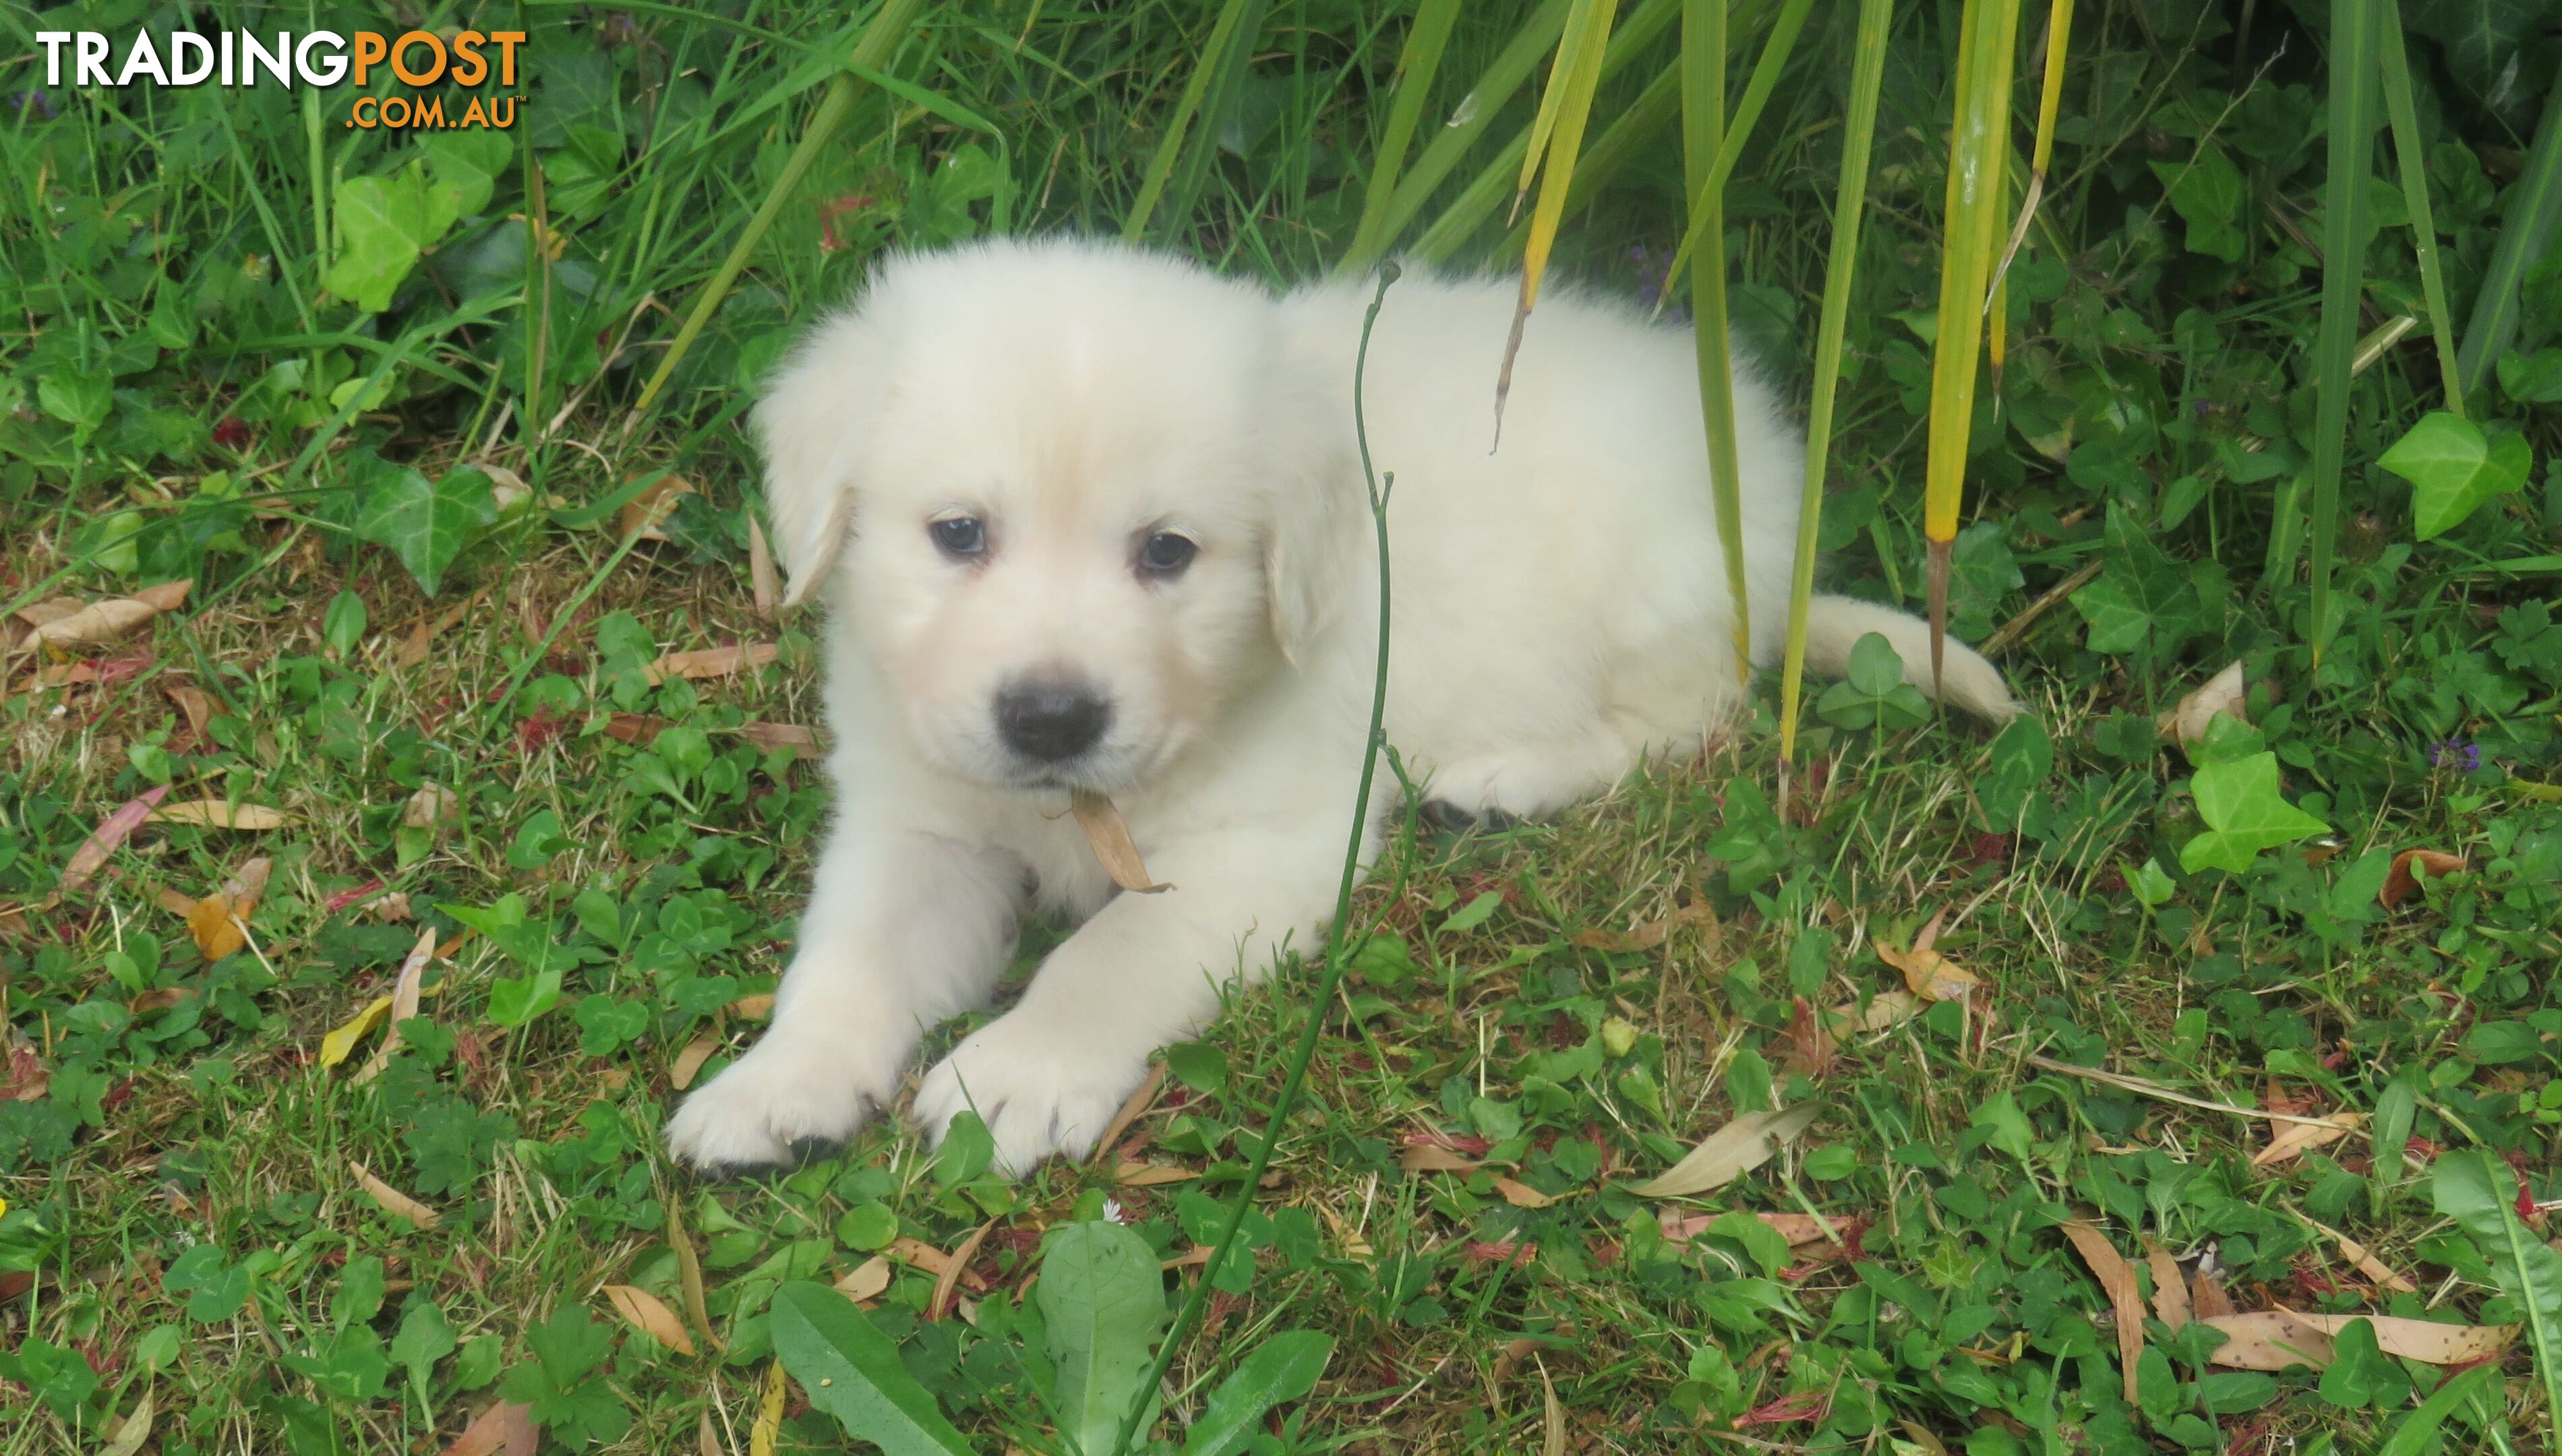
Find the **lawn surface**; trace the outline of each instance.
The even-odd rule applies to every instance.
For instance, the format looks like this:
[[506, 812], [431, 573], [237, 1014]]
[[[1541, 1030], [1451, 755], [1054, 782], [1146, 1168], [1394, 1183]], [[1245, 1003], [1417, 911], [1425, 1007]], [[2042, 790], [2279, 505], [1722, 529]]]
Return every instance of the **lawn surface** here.
[[[783, 1177], [709, 1184], [667, 1163], [657, 1133], [681, 1094], [751, 1043], [788, 953], [826, 795], [816, 769], [815, 618], [760, 607], [744, 402], [799, 320], [845, 291], [880, 248], [1022, 230], [1116, 230], [1217, 14], [1197, 5], [930, 7], [781, 219], [646, 420], [626, 418], [682, 314], [781, 170], [851, 31], [832, 8], [529, 5], [525, 129], [407, 138], [341, 127], [353, 92], [43, 89], [34, 29], [166, 30], [174, 12], [115, 2], [0, 18], [0, 1452], [440, 1452], [492, 1405], [523, 1405], [546, 1450], [846, 1449], [837, 1421], [775, 1370], [777, 1290], [844, 1280], [909, 1374], [984, 1451], [1058, 1449], [1058, 1331], [1037, 1290], [1045, 1229], [1123, 1220], [1187, 1289], [1256, 1147], [1290, 1046], [1312, 1012], [1328, 1034], [1201, 1328], [1178, 1354], [1157, 1435], [1180, 1446], [1221, 1378], [1280, 1331], [1333, 1338], [1322, 1380], [1253, 1428], [1253, 1451], [2552, 1451], [2546, 1339], [2562, 1337], [2562, 1263], [2541, 1245], [2562, 1117], [2562, 630], [2552, 607], [2562, 518], [2562, 254], [2530, 273], [2516, 335], [2470, 412], [2532, 464], [2448, 533], [2416, 542], [2409, 486], [2375, 460], [2443, 397], [2406, 217], [2380, 147], [2363, 331], [2386, 331], [2352, 404], [2335, 641], [2311, 660], [2293, 491], [2309, 455], [2327, 7], [2145, 4], [2083, 7], [2050, 202], [2011, 276], [2009, 357], [1979, 419], [1951, 623], [1998, 653], [2032, 711], [1996, 736], [1866, 682], [1816, 694], [1783, 799], [1772, 686], [1731, 738], [1550, 824], [1404, 835], [1356, 901], [1350, 976], [1328, 1005], [1296, 965], [1187, 1047], [1097, 1161], [1004, 1183], [967, 1136], [939, 1160], [894, 1124]], [[1919, 605], [1921, 460], [1954, 7], [1904, 7], [1889, 78], [1823, 540], [1841, 590]], [[1307, 277], [1343, 251], [1409, 18], [1403, 6], [1276, 2], [1198, 161], [1176, 167], [1153, 235], [1248, 276]], [[1727, 196], [1738, 332], [1800, 399], [1836, 176], [1850, 7], [1819, 7]], [[2458, 319], [2490, 264], [2558, 49], [2523, 9], [2409, 2], [2431, 182]], [[1681, 230], [1671, 124], [1632, 145], [1568, 222], [1558, 268], [1613, 290], [1652, 291]], [[1432, 137], [1533, 8], [1468, 6], [1423, 122]], [[1595, 131], [1672, 62], [1671, 5], [1631, 2]], [[1680, 1191], [1639, 1188], [1738, 1118], [1774, 1153]], [[1535, 87], [1514, 95], [1418, 216], [1429, 225], [1529, 119]], [[1500, 210], [1431, 235], [1465, 264], [1516, 259]], [[68, 608], [184, 581], [115, 629], [59, 628]], [[2238, 661], [2237, 717], [2157, 723]], [[2380, 1317], [2342, 1330], [2203, 1323], [2228, 1310]], [[1738, 78], [1771, 7], [1741, 7]], [[1066, 926], [1030, 932], [1013, 986]]]

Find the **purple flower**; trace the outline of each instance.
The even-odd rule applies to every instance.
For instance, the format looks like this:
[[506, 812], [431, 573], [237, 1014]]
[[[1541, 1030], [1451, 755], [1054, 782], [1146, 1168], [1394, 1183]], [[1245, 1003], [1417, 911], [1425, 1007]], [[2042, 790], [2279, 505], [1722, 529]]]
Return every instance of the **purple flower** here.
[[2433, 767], [2444, 770], [2455, 770], [2468, 773], [2478, 770], [2481, 764], [2479, 744], [2470, 741], [2451, 739], [2434, 743], [2431, 750]]
[[[1637, 275], [1640, 301], [1650, 310], [1662, 305], [1674, 256], [1670, 252], [1659, 256], [1642, 244], [1630, 247], [1629, 256]], [[1676, 320], [1687, 322], [1687, 310], [1676, 307], [1669, 311]]]
[[42, 118], [50, 120], [57, 116], [58, 112], [46, 91], [40, 89], [31, 89], [12, 93], [10, 97], [11, 106], [22, 113], [32, 107], [39, 112]]

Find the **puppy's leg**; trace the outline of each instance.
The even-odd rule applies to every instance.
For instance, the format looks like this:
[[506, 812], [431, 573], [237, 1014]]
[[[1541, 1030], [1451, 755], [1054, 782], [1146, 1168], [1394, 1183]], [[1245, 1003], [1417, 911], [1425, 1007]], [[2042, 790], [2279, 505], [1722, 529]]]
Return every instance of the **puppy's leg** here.
[[1176, 887], [1160, 894], [1120, 894], [1048, 957], [1016, 1007], [967, 1038], [925, 1077], [914, 1104], [915, 1120], [939, 1141], [953, 1116], [972, 1107], [988, 1122], [1001, 1170], [1020, 1177], [1052, 1153], [1084, 1157], [1144, 1075], [1151, 1052], [1195, 1030], [1218, 1012], [1219, 985], [1241, 970], [1248, 982], [1268, 974], [1274, 954], [1288, 943], [1310, 951], [1331, 905], [1343, 847], [1340, 827], [1312, 819], [1302, 833], [1232, 829], [1149, 850], [1150, 871]]
[[824, 852], [800, 931], [799, 949], [782, 982], [768, 1031], [752, 1049], [688, 1099], [666, 1128], [667, 1145], [678, 1158], [703, 1170], [723, 1170], [783, 1163], [801, 1142], [835, 1143], [851, 1138], [872, 1108], [887, 1106], [924, 1030], [987, 999], [1010, 952], [1023, 893], [1022, 867], [1002, 854], [935, 834], [845, 824]]

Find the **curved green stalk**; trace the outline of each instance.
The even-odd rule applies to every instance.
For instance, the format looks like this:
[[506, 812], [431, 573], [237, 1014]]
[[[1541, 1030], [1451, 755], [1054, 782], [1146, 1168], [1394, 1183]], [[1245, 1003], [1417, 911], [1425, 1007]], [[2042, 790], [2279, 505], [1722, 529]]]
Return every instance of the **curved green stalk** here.
[[1781, 760], [1792, 765], [1801, 703], [1810, 607], [1823, 496], [1848, 310], [1858, 256], [1893, 0], [1861, 0], [1841, 176], [1837, 192], [1814, 363], [1815, 369], [1781, 688]]
[[1365, 316], [1355, 370], [1354, 420], [1374, 529], [1378, 587], [1378, 612], [1372, 697], [1349, 840], [1341, 871], [1334, 914], [1322, 941], [1317, 989], [1308, 1005], [1308, 1015], [1244, 1179], [1234, 1194], [1207, 1262], [1186, 1295], [1113, 1444], [1114, 1453], [1130, 1450], [1138, 1426], [1184, 1345], [1204, 1314], [1212, 1276], [1233, 1248], [1299, 1096], [1348, 963], [1345, 935], [1370, 819], [1370, 805], [1377, 762], [1383, 751], [1382, 729], [1390, 644], [1390, 562], [1385, 511], [1394, 475], [1381, 482], [1372, 465], [1366, 429], [1365, 380], [1370, 337], [1386, 291], [1400, 274], [1396, 264], [1381, 265], [1373, 297]]

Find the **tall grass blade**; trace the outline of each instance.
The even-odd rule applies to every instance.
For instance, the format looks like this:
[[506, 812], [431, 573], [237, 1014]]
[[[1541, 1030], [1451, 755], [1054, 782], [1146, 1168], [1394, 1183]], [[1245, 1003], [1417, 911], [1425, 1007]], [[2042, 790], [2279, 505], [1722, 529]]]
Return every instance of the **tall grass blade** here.
[[1702, 411], [1716, 519], [1733, 603], [1736, 665], [1738, 681], [1748, 681], [1751, 666], [1749, 599], [1741, 537], [1739, 465], [1736, 440], [1723, 217], [1723, 179], [1716, 170], [1726, 140], [1725, 86], [1728, 17], [1726, 0], [1685, 0], [1680, 55], [1685, 178], [1692, 205], [1691, 235], [1702, 239], [1702, 256], [1691, 276], [1693, 323]]
[[1618, 0], [1577, 0], [1590, 6], [1591, 13], [1581, 26], [1569, 25], [1552, 77], [1551, 91], [1561, 91], [1552, 129], [1542, 148], [1535, 127], [1531, 155], [1540, 161], [1540, 189], [1524, 259], [1520, 295], [1498, 377], [1495, 399], [1495, 441], [1499, 447], [1504, 406], [1510, 390], [1514, 364], [1545, 273], [1563, 214], [1592, 99], [1602, 73], [1602, 63]]
[[2306, 529], [2306, 557], [2310, 580], [2310, 642], [2313, 665], [2318, 669], [2330, 635], [2330, 587], [2363, 273], [2362, 265], [2367, 180], [2371, 173], [2380, 12], [2373, 0], [2332, 0], [2332, 50], [2329, 60], [2329, 144], [2321, 300], [2315, 351], [2316, 417]]
[[1522, 203], [1527, 200], [1555, 137], [1560, 114], [1568, 104], [1572, 76], [1579, 66], [1596, 20], [1602, 15], [1599, 0], [1574, 0], [1556, 55], [1552, 59], [1550, 76], [1531, 124], [1530, 139], [1521, 164], [1513, 207], [1516, 218]]
[[2407, 210], [2412, 224], [2432, 332], [2440, 363], [2447, 411], [2465, 417], [2464, 395], [2427, 181], [2427, 165], [2417, 118], [2412, 78], [2405, 46], [2399, 0], [2380, 0], [2382, 14], [2378, 32], [2383, 72], [2383, 93], [2398, 158]]
[[2019, 0], [1966, 0], [1962, 16], [1954, 120], [1943, 223], [1943, 252], [1930, 402], [1924, 511], [1933, 681], [1937, 682], [1943, 664], [1948, 571], [1960, 508], [1977, 380], [1994, 239], [2000, 220], [2001, 189], [1996, 180], [2010, 160], [2009, 98]]
[[1774, 27], [1730, 122], [1723, 126], [1717, 152], [1703, 176], [1686, 176], [1686, 186], [1692, 197], [1690, 221], [1668, 269], [1663, 293], [1667, 299], [1695, 251], [1707, 240], [1709, 213], [1699, 205], [1703, 193], [1721, 193], [1784, 68], [1810, 8], [1809, 0], [1787, 0], [1776, 20]]
[[[1357, 247], [1337, 266], [1339, 275], [1354, 275], [1368, 271], [1392, 249], [1397, 238], [1533, 73], [1562, 33], [1571, 0], [1547, 0], [1487, 67], [1453, 115], [1421, 152], [1399, 182], [1369, 250]], [[1517, 142], [1506, 170], [1518, 164], [1527, 147], [1527, 131]], [[1648, 0], [1654, 6], [1668, 6], [1674, 0]]]
[[1893, 0], [1861, 0], [1840, 181], [1837, 188], [1816, 344], [1806, 454], [1781, 685], [1781, 759], [1783, 776], [1792, 763], [1801, 704], [1810, 607], [1834, 414], [1848, 314], [1861, 238]]
[[1376, 153], [1351, 249], [1352, 257], [1379, 257], [1401, 169], [1434, 82], [1460, 7], [1459, 0], [1421, 0], [1400, 54], [1389, 115]]
[[[1512, 191], [1532, 134], [1531, 127], [1524, 125], [1420, 234], [1406, 251], [1427, 262], [1445, 262], [1492, 217]], [[1615, 24], [1601, 63], [1604, 83], [1645, 51], [1678, 15], [1679, 0], [1647, 0]], [[1632, 147], [1632, 133], [1619, 125], [1648, 106], [1643, 96], [1578, 159], [1565, 206], [1568, 213], [1591, 195], [1587, 177], [1598, 181], [1608, 174], [1600, 167], [1622, 165]], [[1646, 89], [1661, 121], [1669, 118], [1678, 96], [1660, 93], [1656, 88], [1674, 86], [1666, 77], [1678, 70], [1675, 64]], [[1503, 251], [1508, 256], [1515, 245], [1527, 249], [1528, 220], [1518, 225], [1519, 243], [1508, 240]]]
[[[1995, 342], [1997, 379], [2006, 306], [2006, 274], [2038, 214], [2049, 171], [2070, 46], [2073, 0], [2055, 0], [2049, 19], [2039, 112], [2030, 173], [2023, 202], [1993, 273], [1995, 289], [1990, 332]], [[2016, 160], [2006, 157], [2005, 175]]]
[[[856, 78], [841, 72], [831, 80], [827, 91], [770, 190], [695, 302], [635, 404], [624, 429], [627, 439], [649, 409], [782, 211], [851, 111], [858, 94]], [[922, 6], [922, 0], [884, 0], [854, 46], [850, 60], [873, 71], [884, 70]]]
[[2479, 384], [2512, 341], [2519, 323], [2525, 273], [2542, 258], [2558, 224], [2562, 224], [2562, 69], [2557, 69], [2553, 89], [2546, 98], [2523, 176], [2511, 189], [2500, 237], [2460, 345], [2460, 377]]
[[[1201, 114], [1214, 83], [1223, 93], [1230, 91], [1241, 60], [1231, 65], [1231, 52], [1251, 48], [1253, 36], [1248, 20], [1259, 21], [1266, 0], [1226, 0], [1201, 54], [1201, 61], [1187, 82], [1143, 178], [1140, 193], [1123, 221], [1124, 240], [1136, 243], [1146, 235], [1153, 215], [1185, 153], [1185, 143], [1195, 118]], [[1216, 137], [1208, 135], [1203, 144], [1214, 146]]]

